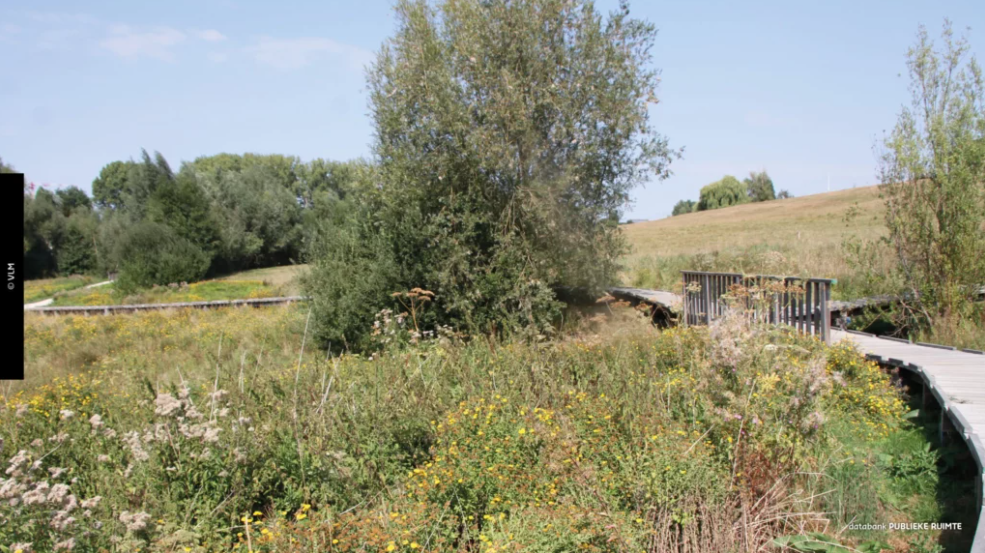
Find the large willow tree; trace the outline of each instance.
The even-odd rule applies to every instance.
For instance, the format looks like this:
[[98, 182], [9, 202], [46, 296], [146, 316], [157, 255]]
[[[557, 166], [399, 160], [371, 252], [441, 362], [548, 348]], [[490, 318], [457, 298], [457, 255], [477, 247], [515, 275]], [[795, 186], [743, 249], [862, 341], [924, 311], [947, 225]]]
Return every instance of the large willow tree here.
[[[520, 326], [544, 329], [557, 307], [553, 291], [560, 286], [597, 288], [615, 281], [616, 259], [624, 250], [616, 223], [632, 188], [651, 177], [665, 178], [674, 153], [652, 128], [647, 107], [654, 102], [659, 73], [652, 68], [650, 51], [656, 32], [651, 24], [631, 18], [626, 5], [604, 18], [590, 2], [557, 0], [448, 0], [435, 5], [424, 1], [402, 0], [396, 5], [398, 31], [382, 48], [369, 76], [380, 184], [373, 225], [367, 225], [363, 242], [377, 244], [370, 253], [354, 254], [351, 247], [322, 252], [333, 259], [324, 269], [338, 271], [357, 265], [339, 259], [355, 254], [386, 258], [378, 264], [390, 267], [393, 277], [384, 279], [389, 290], [378, 289], [364, 297], [378, 310], [391, 292], [418, 286], [435, 291], [432, 319], [475, 332]], [[345, 286], [325, 296], [326, 302], [345, 299]], [[333, 310], [325, 318], [343, 315]]]

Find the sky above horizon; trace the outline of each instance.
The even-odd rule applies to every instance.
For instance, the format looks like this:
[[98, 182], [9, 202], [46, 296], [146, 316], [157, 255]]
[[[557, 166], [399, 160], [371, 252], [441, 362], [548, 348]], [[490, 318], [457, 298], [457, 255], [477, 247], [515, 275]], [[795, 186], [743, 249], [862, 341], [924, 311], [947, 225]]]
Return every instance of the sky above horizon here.
[[[204, 154], [256, 152], [338, 160], [370, 156], [373, 131], [363, 70], [395, 27], [391, 1], [341, 2], [285, 1], [274, 4], [241, 0], [177, 0], [166, 3], [118, 1], [34, 1], [28, 7], [0, 6], [0, 157], [34, 182], [55, 188], [74, 184], [88, 192], [101, 167], [114, 160], [139, 158], [141, 148], [162, 153], [174, 167]], [[671, 178], [636, 189], [624, 218], [653, 219], [668, 216], [676, 201], [697, 198], [701, 187], [728, 174], [743, 178], [751, 171], [767, 169], [775, 184], [797, 196], [875, 184], [877, 140], [893, 126], [902, 105], [910, 101], [904, 56], [922, 23], [936, 39], [945, 18], [950, 18], [957, 34], [967, 34], [974, 56], [985, 63], [985, 1], [834, 1], [822, 3], [693, 1], [685, 2], [631, 2], [631, 15], [653, 22], [659, 31], [653, 51], [654, 67], [661, 69], [660, 102], [649, 112], [655, 127], [676, 148], [684, 147], [683, 159], [673, 161]], [[604, 0], [596, 5], [605, 14], [618, 4]]]

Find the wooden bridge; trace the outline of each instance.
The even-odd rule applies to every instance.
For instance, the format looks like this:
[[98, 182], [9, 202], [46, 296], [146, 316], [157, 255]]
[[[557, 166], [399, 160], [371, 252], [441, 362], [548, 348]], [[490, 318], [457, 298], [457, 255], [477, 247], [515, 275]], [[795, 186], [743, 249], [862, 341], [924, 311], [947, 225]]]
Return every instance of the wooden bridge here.
[[[886, 305], [896, 300], [888, 296], [853, 302], [830, 302], [830, 286], [835, 281], [823, 279], [796, 279], [717, 273], [685, 272], [683, 293], [629, 288], [613, 288], [608, 291], [615, 298], [652, 305], [655, 314], [669, 313], [683, 324], [707, 324], [724, 313], [729, 288], [736, 284], [763, 290], [754, 315], [765, 322], [787, 324], [830, 343], [849, 341], [868, 358], [884, 366], [905, 371], [921, 386], [924, 406], [940, 411], [940, 435], [942, 443], [958, 435], [967, 446], [976, 464], [976, 495], [979, 517], [972, 548], [974, 553], [985, 553], [985, 513], [982, 509], [985, 495], [985, 444], [985, 353], [975, 350], [958, 350], [952, 347], [877, 336], [865, 333], [830, 328], [841, 315], [869, 307]], [[767, 287], [770, 282], [781, 284], [771, 293]], [[791, 295], [792, 286], [799, 290]]]

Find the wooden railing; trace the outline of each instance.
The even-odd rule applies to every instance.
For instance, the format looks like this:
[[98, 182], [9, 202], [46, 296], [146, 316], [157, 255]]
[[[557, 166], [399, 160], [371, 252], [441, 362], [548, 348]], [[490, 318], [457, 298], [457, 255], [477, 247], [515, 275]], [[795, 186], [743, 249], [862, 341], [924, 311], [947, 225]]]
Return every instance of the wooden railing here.
[[301, 301], [307, 301], [311, 298], [304, 296], [291, 296], [287, 297], [277, 297], [231, 300], [222, 300], [191, 302], [150, 304], [130, 304], [112, 305], [37, 307], [25, 308], [25, 313], [34, 313], [60, 315], [107, 315], [121, 313], [130, 313], [142, 311], [178, 309], [209, 309], [213, 308], [249, 306], [255, 307], [275, 305], [283, 305]]
[[722, 316], [730, 307], [740, 307], [749, 311], [755, 320], [777, 324], [787, 324], [806, 334], [813, 335], [826, 342], [829, 338], [831, 318], [828, 304], [834, 279], [783, 277], [764, 275], [746, 275], [735, 273], [718, 273], [694, 271], [683, 271], [683, 321], [688, 325], [708, 324]]

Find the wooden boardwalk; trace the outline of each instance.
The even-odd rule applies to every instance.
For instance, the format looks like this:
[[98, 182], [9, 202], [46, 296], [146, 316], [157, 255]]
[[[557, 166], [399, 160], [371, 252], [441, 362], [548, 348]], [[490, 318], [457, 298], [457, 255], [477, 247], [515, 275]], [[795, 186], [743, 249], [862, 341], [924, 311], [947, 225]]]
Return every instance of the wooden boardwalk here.
[[[967, 446], [977, 466], [976, 495], [979, 519], [972, 547], [973, 553], [985, 553], [985, 512], [982, 508], [985, 494], [985, 443], [985, 354], [972, 350], [963, 350], [931, 344], [913, 343], [906, 340], [879, 337], [859, 332], [831, 329], [829, 343], [836, 343], [847, 340], [868, 358], [885, 366], [896, 367], [908, 371], [920, 381], [926, 392], [923, 396], [928, 405], [935, 400], [941, 414], [940, 427], [942, 440], [959, 435]], [[612, 288], [608, 293], [620, 299], [651, 304], [657, 308], [679, 313], [682, 296], [673, 292], [627, 288]], [[830, 311], [836, 312], [840, 309], [847, 311], [857, 306], [845, 303]]]
[[256, 307], [272, 305], [282, 305], [310, 299], [304, 296], [290, 296], [288, 297], [279, 297], [250, 299], [171, 303], [106, 305], [84, 306], [31, 307], [25, 306], [24, 313], [35, 313], [60, 315], [105, 315], [143, 311], [175, 309], [207, 309], [223, 307], [234, 307], [249, 306]]
[[[985, 512], [982, 507], [985, 466], [985, 448], [981, 439], [985, 434], [985, 354], [968, 350], [957, 350], [940, 346], [915, 344], [900, 340], [882, 338], [862, 333], [832, 330], [832, 342], [850, 341], [869, 358], [877, 362], [909, 371], [920, 379], [925, 388], [935, 399], [941, 411], [941, 432], [943, 440], [948, 434], [957, 433], [967, 445], [977, 465], [976, 494], [979, 517], [972, 549], [976, 553], [985, 553]], [[925, 391], [923, 401], [929, 400]]]

